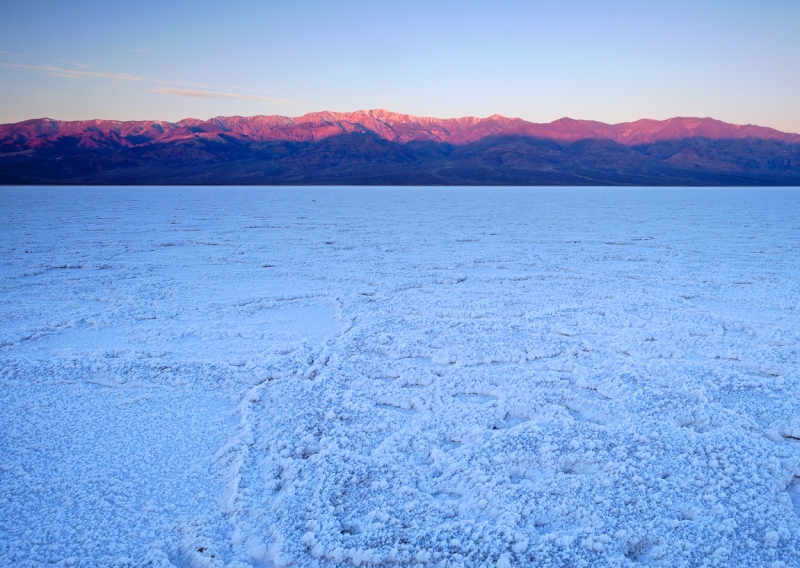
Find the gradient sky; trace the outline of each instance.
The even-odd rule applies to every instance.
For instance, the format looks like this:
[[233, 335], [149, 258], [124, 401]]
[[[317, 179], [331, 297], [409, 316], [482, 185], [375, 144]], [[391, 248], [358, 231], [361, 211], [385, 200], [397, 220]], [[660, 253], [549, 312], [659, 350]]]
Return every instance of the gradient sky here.
[[664, 119], [674, 116], [711, 116], [728, 122], [769, 126], [800, 133], [800, 2], [796, 0], [587, 2], [583, 1], [516, 2], [426, 1], [319, 2], [294, 0], [290, 2], [112, 1], [0, 0], [0, 123], [45, 116], [67, 120], [96, 118], [176, 120], [190, 116], [203, 119], [221, 115], [276, 114], [298, 116], [310, 111], [384, 108], [410, 114], [440, 117], [506, 115], [544, 123], [566, 116], [614, 123], [646, 118]]

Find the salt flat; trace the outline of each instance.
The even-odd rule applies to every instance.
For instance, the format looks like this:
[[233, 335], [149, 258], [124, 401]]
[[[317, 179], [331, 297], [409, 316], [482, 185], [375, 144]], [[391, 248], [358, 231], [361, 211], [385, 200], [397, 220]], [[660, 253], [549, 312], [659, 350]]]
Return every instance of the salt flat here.
[[800, 189], [512, 188], [67, 188], [3, 188], [0, 196], [0, 566], [289, 566], [800, 566]]

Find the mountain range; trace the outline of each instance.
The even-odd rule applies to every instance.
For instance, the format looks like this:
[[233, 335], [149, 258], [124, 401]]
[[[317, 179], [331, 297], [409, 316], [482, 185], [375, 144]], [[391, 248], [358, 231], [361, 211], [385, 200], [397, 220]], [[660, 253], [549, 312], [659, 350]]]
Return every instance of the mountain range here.
[[734, 125], [708, 118], [677, 118], [614, 124], [564, 118], [544, 125], [507, 117], [441, 119], [410, 116], [380, 109], [350, 113], [319, 112], [296, 118], [279, 116], [219, 117], [204, 121], [190, 118], [176, 122], [91, 120], [63, 121], [46, 118], [0, 125], [0, 184], [256, 184], [485, 185], [800, 185], [800, 136], [763, 127]]

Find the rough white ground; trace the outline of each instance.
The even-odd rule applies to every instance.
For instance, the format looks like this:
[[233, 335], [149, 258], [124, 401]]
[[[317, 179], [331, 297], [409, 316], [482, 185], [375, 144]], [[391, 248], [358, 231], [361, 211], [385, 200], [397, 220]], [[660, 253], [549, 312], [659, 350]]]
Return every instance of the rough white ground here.
[[0, 566], [417, 566], [800, 566], [800, 191], [789, 189], [140, 188], [2, 188], [0, 200]]

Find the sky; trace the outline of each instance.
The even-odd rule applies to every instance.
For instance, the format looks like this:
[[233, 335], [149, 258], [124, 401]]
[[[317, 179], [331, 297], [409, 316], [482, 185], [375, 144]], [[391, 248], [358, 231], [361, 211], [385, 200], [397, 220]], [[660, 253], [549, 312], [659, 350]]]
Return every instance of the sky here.
[[566, 117], [616, 123], [646, 118], [664, 119], [676, 116], [708, 116], [733, 123], [767, 125], [787, 132], [800, 132], [800, 8], [798, 0], [722, 1], [703, 0], [498, 2], [389, 0], [365, 2], [302, 1], [188, 1], [0, 0], [0, 124], [45, 116], [60, 119], [177, 120], [188, 117], [271, 115], [299, 116], [308, 112], [384, 108], [397, 112], [442, 118], [499, 114], [543, 123]]

